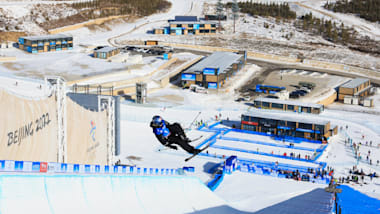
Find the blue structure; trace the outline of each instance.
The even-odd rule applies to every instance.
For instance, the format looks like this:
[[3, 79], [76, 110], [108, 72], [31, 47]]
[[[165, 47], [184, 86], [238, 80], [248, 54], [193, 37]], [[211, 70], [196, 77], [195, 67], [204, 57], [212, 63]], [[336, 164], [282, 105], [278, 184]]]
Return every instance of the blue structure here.
[[341, 209], [341, 214], [358, 214], [356, 213], [376, 214], [380, 213], [380, 200], [370, 197], [360, 192], [355, 190], [350, 187], [345, 185], [342, 185], [337, 188], [342, 189], [342, 193], [337, 193], [337, 209], [336, 207], [337, 214]]

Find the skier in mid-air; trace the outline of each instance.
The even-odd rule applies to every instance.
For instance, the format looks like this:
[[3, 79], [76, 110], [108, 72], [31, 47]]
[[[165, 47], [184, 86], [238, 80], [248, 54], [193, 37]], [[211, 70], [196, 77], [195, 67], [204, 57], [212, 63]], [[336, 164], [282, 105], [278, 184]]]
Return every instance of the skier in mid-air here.
[[199, 149], [195, 149], [193, 146], [189, 145], [190, 140], [187, 138], [185, 133], [180, 124], [176, 123], [171, 124], [168, 122], [164, 120], [159, 116], [154, 116], [149, 126], [153, 128], [153, 132], [162, 145], [177, 150], [177, 146], [176, 146], [172, 144], [176, 144], [178, 145], [188, 152], [192, 154], [196, 154], [200, 151]]

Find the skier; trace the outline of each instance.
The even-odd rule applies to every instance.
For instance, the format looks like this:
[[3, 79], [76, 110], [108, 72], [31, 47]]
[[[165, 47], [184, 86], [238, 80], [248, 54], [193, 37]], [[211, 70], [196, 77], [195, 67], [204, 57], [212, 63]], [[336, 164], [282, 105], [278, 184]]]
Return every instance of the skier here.
[[186, 136], [180, 124], [176, 123], [171, 124], [164, 120], [159, 116], [155, 115], [152, 119], [152, 120], [149, 126], [153, 128], [153, 132], [162, 145], [177, 150], [177, 146], [176, 146], [172, 144], [176, 144], [178, 145], [188, 152], [194, 154], [200, 152], [200, 150], [196, 149], [192, 146], [188, 144], [190, 141]]

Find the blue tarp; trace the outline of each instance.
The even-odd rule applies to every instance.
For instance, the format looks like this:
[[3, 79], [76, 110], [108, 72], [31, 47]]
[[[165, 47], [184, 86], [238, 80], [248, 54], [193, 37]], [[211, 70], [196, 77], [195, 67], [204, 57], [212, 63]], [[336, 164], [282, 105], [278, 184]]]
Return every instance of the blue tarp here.
[[345, 185], [342, 185], [337, 188], [342, 189], [342, 193], [338, 193], [337, 195], [337, 199], [338, 207], [340, 206], [341, 208], [342, 214], [356, 214], [360, 213], [371, 214], [379, 214], [380, 212], [380, 200], [370, 197], [360, 192], [355, 190], [350, 187]]

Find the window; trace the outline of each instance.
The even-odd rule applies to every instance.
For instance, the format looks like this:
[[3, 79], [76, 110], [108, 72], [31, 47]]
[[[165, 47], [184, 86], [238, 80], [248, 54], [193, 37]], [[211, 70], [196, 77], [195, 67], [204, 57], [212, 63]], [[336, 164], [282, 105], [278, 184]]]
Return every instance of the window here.
[[304, 134], [305, 133], [301, 132], [296, 131], [295, 137], [297, 137], [304, 138]]
[[32, 45], [35, 44], [37, 44], [37, 41], [32, 41]]
[[215, 28], [216, 26], [216, 24], [211, 24], [211, 27]]
[[323, 135], [324, 131], [324, 126], [322, 125], [315, 125], [315, 130], [318, 131], [320, 131]]
[[262, 107], [266, 107], [269, 108], [269, 103], [267, 102], [262, 102]]
[[288, 120], [287, 125], [287, 127], [294, 128], [296, 128], [296, 122], [289, 122]]
[[283, 104], [273, 103], [272, 104], [272, 108], [284, 109], [283, 108]]
[[300, 123], [299, 124], [298, 128], [299, 126], [299, 128], [312, 130], [312, 124]]
[[45, 48], [42, 46], [38, 46], [37, 50], [38, 49], [39, 50], [43, 50]]
[[285, 126], [285, 121], [279, 121], [278, 124], [278, 126]]
[[199, 28], [204, 28], [206, 26], [203, 24], [198, 25], [201, 27]]
[[249, 116], [247, 116], [243, 115], [242, 118], [243, 121], [249, 121]]
[[193, 28], [193, 24], [188, 24], [189, 29], [190, 28]]
[[57, 46], [56, 44], [56, 49], [62, 48], [60, 47], [62, 46], [58, 44]]
[[209, 33], [211, 31], [207, 29], [206, 28], [205, 33]]
[[67, 48], [67, 46], [68, 45], [64, 44], [63, 43], [62, 48]]
[[177, 24], [176, 27], [180, 27], [178, 28], [182, 27], [182, 24]]
[[259, 107], [261, 106], [261, 102], [259, 101], [254, 101], [254, 106]]
[[251, 131], [256, 131], [256, 127], [257, 126], [249, 125], [244, 124], [243, 127], [243, 129]]
[[294, 105], [289, 105], [287, 106], [288, 110], [294, 110]]
[[176, 31], [177, 30], [170, 30], [170, 33], [173, 34], [174, 33], [175, 35]]
[[69, 42], [68, 47], [73, 47], [73, 45], [74, 44], [70, 43]]
[[216, 33], [216, 30], [211, 30], [211, 33]]
[[56, 48], [55, 45], [51, 45], [50, 48], [51, 49], [55, 49]]
[[204, 33], [206, 31], [204, 30], [200, 30], [200, 33]]
[[257, 117], [251, 117], [250, 120], [252, 122], [257, 122], [258, 124], [259, 120]]

